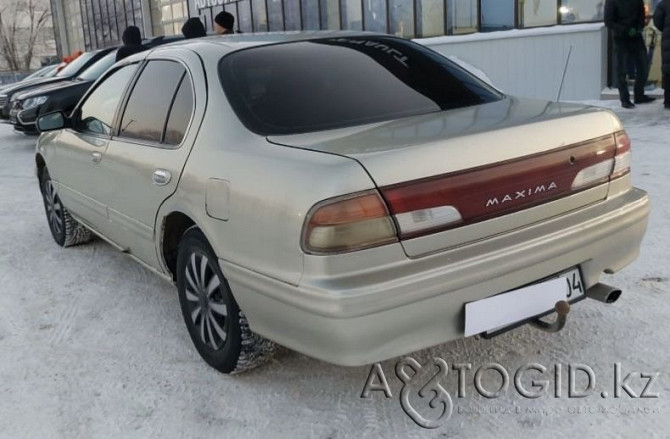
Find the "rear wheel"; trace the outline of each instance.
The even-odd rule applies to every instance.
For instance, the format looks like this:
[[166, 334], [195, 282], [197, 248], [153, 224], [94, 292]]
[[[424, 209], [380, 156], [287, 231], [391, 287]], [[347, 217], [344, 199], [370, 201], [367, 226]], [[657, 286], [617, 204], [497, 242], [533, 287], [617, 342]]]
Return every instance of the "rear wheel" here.
[[276, 349], [276, 344], [252, 332], [244, 315], [235, 300], [228, 284], [218, 265], [218, 260], [213, 250], [200, 230], [194, 227], [185, 232], [179, 247], [177, 263], [177, 284], [180, 303], [184, 319], [191, 338], [200, 355], [209, 365], [223, 373], [239, 373], [262, 364], [270, 358]]
[[41, 180], [41, 189], [46, 215], [51, 233], [57, 244], [63, 247], [66, 247], [84, 243], [90, 240], [92, 236], [90, 230], [76, 221], [63, 205], [46, 168], [42, 171]]

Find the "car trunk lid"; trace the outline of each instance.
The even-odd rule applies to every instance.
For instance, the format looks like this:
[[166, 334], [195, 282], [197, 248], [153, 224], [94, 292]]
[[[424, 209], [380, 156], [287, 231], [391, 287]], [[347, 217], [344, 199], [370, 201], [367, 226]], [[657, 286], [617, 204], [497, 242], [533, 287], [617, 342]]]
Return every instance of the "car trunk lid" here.
[[316, 133], [286, 136], [272, 136], [267, 139], [274, 143], [345, 156], [356, 160], [366, 169], [378, 188], [396, 222], [404, 248], [409, 256], [421, 255], [528, 225], [605, 199], [616, 150], [613, 132], [619, 129], [617, 120], [607, 111], [585, 106], [506, 98], [498, 102], [371, 125]]

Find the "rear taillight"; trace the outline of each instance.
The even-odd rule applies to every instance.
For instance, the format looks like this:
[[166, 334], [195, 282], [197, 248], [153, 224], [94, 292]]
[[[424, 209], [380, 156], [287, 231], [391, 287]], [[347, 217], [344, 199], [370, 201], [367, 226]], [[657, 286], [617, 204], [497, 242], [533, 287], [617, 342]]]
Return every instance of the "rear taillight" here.
[[397, 242], [397, 235], [393, 222], [385, 205], [379, 194], [376, 190], [372, 190], [324, 201], [314, 206], [308, 214], [303, 235], [303, 248], [307, 253], [320, 254], [340, 253], [368, 248], [393, 242]]
[[613, 179], [624, 175], [630, 172], [631, 154], [631, 142], [629, 137], [624, 130], [616, 133], [615, 132], [616, 154], [614, 160], [614, 167], [610, 178]]
[[604, 160], [581, 170], [574, 179], [572, 185], [572, 190], [575, 191], [590, 187], [603, 182], [620, 177], [630, 172], [630, 149], [631, 143], [629, 138], [625, 131], [621, 131], [614, 134], [614, 157], [607, 153], [602, 154]]

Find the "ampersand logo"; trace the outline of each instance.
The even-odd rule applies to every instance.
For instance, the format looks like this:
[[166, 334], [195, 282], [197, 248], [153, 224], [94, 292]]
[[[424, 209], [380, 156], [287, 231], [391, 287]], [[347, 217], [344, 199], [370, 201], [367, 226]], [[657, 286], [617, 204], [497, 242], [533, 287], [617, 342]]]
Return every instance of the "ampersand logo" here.
[[[441, 414], [435, 419], [428, 419], [422, 416], [410, 403], [410, 392], [418, 388], [418, 384], [414, 382], [420, 376], [419, 372], [423, 369], [422, 365], [412, 358], [405, 358], [396, 364], [396, 374], [403, 384], [400, 394], [400, 403], [402, 408], [409, 417], [418, 425], [424, 428], [431, 429], [437, 428], [444, 424], [452, 415], [453, 407], [453, 403], [450, 395], [444, 387], [440, 384], [440, 380], [446, 378], [448, 371], [448, 364], [442, 359], [434, 357], [433, 361], [438, 370], [432, 378], [418, 390], [419, 397], [424, 398], [432, 397], [428, 404], [430, 408], [435, 409], [441, 405], [442, 409]], [[407, 367], [413, 371], [411, 376], [407, 373]]]

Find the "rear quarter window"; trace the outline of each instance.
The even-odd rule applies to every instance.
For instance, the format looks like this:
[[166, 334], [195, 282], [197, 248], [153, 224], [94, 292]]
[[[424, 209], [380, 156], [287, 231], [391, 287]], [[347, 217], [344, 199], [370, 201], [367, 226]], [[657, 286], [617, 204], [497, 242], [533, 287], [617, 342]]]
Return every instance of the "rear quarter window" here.
[[235, 112], [248, 129], [262, 135], [294, 134], [347, 127], [481, 104], [500, 99], [501, 95], [491, 87], [442, 56], [418, 44], [402, 39], [380, 36], [355, 37], [320, 39], [264, 46], [241, 50], [223, 57], [219, 64], [219, 76], [225, 92]]

